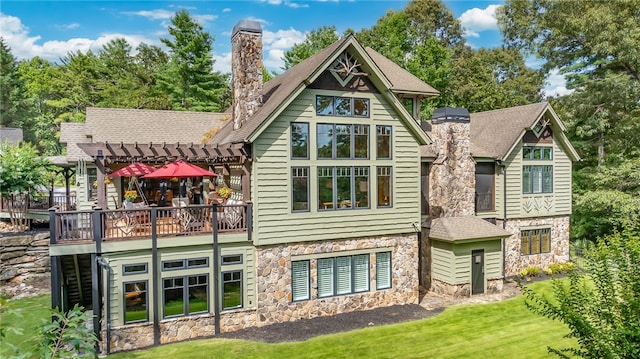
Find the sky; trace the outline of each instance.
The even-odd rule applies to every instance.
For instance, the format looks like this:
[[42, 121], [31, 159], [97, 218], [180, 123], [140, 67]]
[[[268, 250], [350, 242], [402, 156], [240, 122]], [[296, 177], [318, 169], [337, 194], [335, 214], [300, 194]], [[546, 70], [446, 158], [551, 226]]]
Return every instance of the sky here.
[[[373, 26], [388, 10], [401, 10], [406, 6], [407, 0], [327, 0], [305, 1], [284, 0], [196, 1], [170, 0], [153, 1], [149, 0], [130, 1], [124, 0], [70, 0], [48, 1], [2, 0], [0, 4], [0, 35], [11, 49], [13, 55], [20, 60], [37, 56], [56, 62], [70, 51], [99, 50], [104, 44], [116, 38], [125, 38], [134, 49], [142, 42], [166, 48], [159, 39], [170, 38], [167, 29], [176, 11], [186, 9], [213, 37], [214, 69], [223, 72], [230, 72], [230, 35], [233, 27], [240, 19], [251, 19], [259, 22], [263, 29], [264, 65], [271, 71], [281, 72], [283, 53], [295, 44], [303, 41], [305, 33], [323, 26], [334, 26], [341, 35], [348, 27], [357, 31]], [[475, 48], [500, 46], [501, 38], [495, 17], [495, 10], [503, 4], [503, 0], [443, 0], [465, 29], [465, 37], [469, 45]], [[562, 76], [552, 75], [546, 90], [547, 94], [562, 93], [564, 89]]]

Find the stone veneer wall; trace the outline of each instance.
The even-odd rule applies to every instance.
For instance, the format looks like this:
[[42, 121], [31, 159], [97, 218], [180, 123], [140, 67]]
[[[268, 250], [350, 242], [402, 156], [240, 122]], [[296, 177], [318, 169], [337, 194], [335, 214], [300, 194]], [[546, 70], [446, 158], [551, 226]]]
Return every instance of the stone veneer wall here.
[[[199, 338], [211, 337], [215, 335], [215, 317], [212, 313], [161, 320], [159, 324], [160, 332], [160, 344], [172, 343]], [[138, 349], [153, 346], [154, 344], [153, 323], [141, 323], [124, 325], [111, 328], [110, 352], [115, 352]], [[255, 308], [221, 312], [220, 328], [221, 332], [230, 332], [256, 325], [256, 319]], [[106, 353], [106, 340], [101, 341], [101, 352]], [[102, 338], [106, 338], [106, 329], [102, 327]]]
[[475, 215], [475, 163], [470, 152], [470, 124], [466, 122], [444, 122], [440, 123], [433, 123], [431, 137], [433, 141], [432, 145], [438, 156], [431, 166], [429, 182], [430, 189], [429, 194], [430, 211], [433, 218], [445, 217], [468, 216]]
[[[507, 220], [505, 229], [515, 234], [505, 240], [505, 272], [506, 276], [512, 276], [517, 275], [524, 269], [531, 267], [537, 267], [546, 270], [551, 263], [570, 261], [569, 246], [569, 216], [560, 216], [556, 217], [549, 217], [526, 219], [511, 219]], [[523, 228], [539, 226], [551, 228], [551, 251], [547, 253], [528, 255], [521, 255], [521, 248], [520, 233]], [[501, 221], [498, 221], [498, 226], [502, 225]]]
[[[432, 279], [431, 292], [453, 298], [455, 299], [469, 297], [471, 296], [471, 283], [453, 284], [436, 279]], [[501, 278], [496, 279], [488, 279], [486, 285], [485, 294], [490, 294], [501, 293], [503, 289], [504, 280]]]
[[[258, 326], [350, 312], [400, 304], [411, 304], [418, 303], [419, 282], [418, 277], [418, 242], [416, 233], [404, 235], [375, 237], [331, 241], [276, 245], [257, 248], [256, 258], [261, 259], [257, 262], [256, 275], [258, 299], [257, 304]], [[392, 261], [392, 289], [376, 290], [375, 277], [375, 256], [370, 256], [370, 291], [356, 294], [317, 298], [317, 260], [310, 260], [310, 300], [292, 302], [291, 281], [291, 260], [296, 260], [295, 256], [324, 254], [329, 253], [336, 256], [349, 255], [349, 251], [375, 249], [378, 248], [390, 248]]]
[[48, 231], [34, 234], [14, 235], [9, 236], [4, 234], [0, 239], [0, 281], [7, 281], [16, 278], [34, 276], [50, 272], [49, 249], [50, 240]]

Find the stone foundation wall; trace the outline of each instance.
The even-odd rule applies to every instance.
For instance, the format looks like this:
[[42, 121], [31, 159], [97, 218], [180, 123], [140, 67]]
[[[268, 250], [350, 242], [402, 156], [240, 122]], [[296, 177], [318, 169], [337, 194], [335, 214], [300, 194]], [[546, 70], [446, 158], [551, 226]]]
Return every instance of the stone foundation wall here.
[[[256, 267], [257, 279], [258, 306], [257, 313], [259, 326], [322, 316], [326, 316], [399, 304], [411, 304], [418, 303], [419, 282], [418, 277], [418, 242], [416, 233], [404, 235], [362, 238], [339, 241], [302, 243], [261, 247], [257, 249], [256, 258], [261, 258]], [[392, 260], [392, 289], [376, 290], [375, 254], [370, 256], [370, 288], [369, 292], [319, 298], [317, 294], [317, 271], [316, 260], [310, 259], [310, 300], [292, 302], [291, 281], [291, 261], [297, 256], [330, 253], [336, 256], [349, 255], [351, 251], [362, 250], [373, 250], [379, 248], [390, 248]]]
[[[454, 299], [470, 297], [471, 295], [471, 283], [453, 284], [436, 279], [432, 280], [431, 292], [453, 298]], [[496, 279], [487, 279], [485, 294], [492, 294], [501, 293], [503, 290], [504, 280], [500, 278]]]
[[[521, 219], [507, 220], [506, 226], [506, 230], [515, 234], [505, 240], [505, 272], [506, 276], [518, 275], [524, 269], [530, 267], [537, 267], [543, 269], [547, 269], [550, 264], [558, 262], [567, 262], [570, 260], [569, 249], [569, 216], [560, 216], [558, 217], [549, 217], [529, 219]], [[521, 248], [520, 233], [523, 228], [536, 226], [551, 227], [551, 251], [547, 253], [528, 255], [521, 255]]]
[[0, 239], [0, 282], [4, 281], [24, 279], [33, 276], [41, 275], [50, 272], [49, 249], [49, 232], [41, 232], [33, 234], [9, 235], [4, 234]]
[[[211, 337], [215, 335], [215, 317], [212, 313], [194, 316], [166, 319], [159, 322], [160, 333], [160, 344], [165, 344], [200, 338]], [[154, 342], [153, 324], [148, 322], [114, 327], [111, 330], [110, 353], [138, 349], [153, 346]], [[221, 313], [220, 328], [221, 332], [229, 332], [257, 325], [255, 309], [246, 309]], [[106, 353], [106, 340], [102, 340], [101, 345], [102, 353]], [[106, 328], [102, 329], [102, 338], [106, 338]]]

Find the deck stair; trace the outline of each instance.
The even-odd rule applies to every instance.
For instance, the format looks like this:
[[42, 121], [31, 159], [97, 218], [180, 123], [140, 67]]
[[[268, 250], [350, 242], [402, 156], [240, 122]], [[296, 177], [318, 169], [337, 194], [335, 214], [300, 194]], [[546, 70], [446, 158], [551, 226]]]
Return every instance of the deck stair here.
[[68, 307], [72, 308], [76, 303], [87, 308], [91, 307], [92, 301], [91, 264], [91, 256], [87, 254], [78, 254], [74, 255], [63, 256], [62, 259], [63, 282], [66, 288], [66, 296]]

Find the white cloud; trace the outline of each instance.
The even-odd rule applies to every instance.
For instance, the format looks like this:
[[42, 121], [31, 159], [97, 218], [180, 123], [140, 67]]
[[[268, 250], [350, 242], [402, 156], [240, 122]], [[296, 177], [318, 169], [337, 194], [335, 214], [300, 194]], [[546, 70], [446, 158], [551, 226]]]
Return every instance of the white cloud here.
[[497, 8], [502, 5], [488, 5], [485, 9], [473, 8], [466, 11], [458, 18], [465, 31], [465, 36], [470, 37], [479, 37], [480, 32], [488, 30], [498, 30], [497, 20], [495, 15]]
[[[267, 4], [279, 6], [280, 5], [284, 5], [293, 8], [308, 8], [309, 6], [308, 4], [304, 4], [296, 1], [288, 0], [260, 0], [262, 3], [266, 2]], [[337, 0], [335, 1], [338, 2]]]
[[231, 71], [231, 51], [220, 56], [214, 54], [214, 59], [215, 61], [213, 67], [215, 71], [219, 71], [222, 73], [230, 73]]
[[158, 9], [154, 10], [146, 10], [131, 12], [123, 12], [123, 14], [128, 15], [139, 16], [147, 18], [153, 20], [164, 20], [171, 19], [175, 14], [175, 12], [162, 9]]
[[231, 9], [229, 8], [225, 8], [221, 11], [224, 13], [229, 12], [231, 12]]
[[20, 59], [28, 59], [38, 56], [51, 61], [56, 61], [65, 56], [70, 52], [80, 51], [84, 52], [91, 50], [95, 51], [101, 49], [103, 45], [116, 38], [124, 38], [134, 49], [142, 42], [149, 44], [156, 44], [157, 40], [148, 39], [143, 36], [122, 34], [118, 33], [107, 33], [101, 34], [97, 39], [81, 38], [74, 38], [63, 41], [47, 41], [42, 44], [38, 44], [41, 36], [30, 36], [30, 29], [22, 24], [19, 18], [0, 13], [0, 27], [2, 30], [2, 36], [10, 48], [13, 55]]
[[566, 81], [565, 76], [559, 73], [558, 69], [552, 69], [546, 81], [544, 91], [546, 96], [549, 97], [561, 96], [569, 94], [574, 91], [566, 88]]
[[57, 28], [59, 29], [66, 30], [70, 30], [75, 29], [81, 26], [77, 23], [71, 23], [69, 24], [56, 25]]

